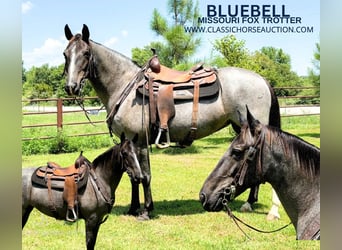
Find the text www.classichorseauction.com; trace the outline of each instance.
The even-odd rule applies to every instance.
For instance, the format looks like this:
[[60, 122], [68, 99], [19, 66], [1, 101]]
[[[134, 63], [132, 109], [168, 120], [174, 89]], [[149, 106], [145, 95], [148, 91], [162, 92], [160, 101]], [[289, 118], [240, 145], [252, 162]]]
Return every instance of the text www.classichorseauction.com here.
[[206, 16], [200, 16], [197, 21], [197, 25], [189, 26], [184, 26], [185, 32], [190, 33], [314, 33], [314, 26], [304, 26], [302, 17], [291, 16], [287, 11], [285, 5], [278, 6], [276, 5], [229, 5], [225, 6], [219, 5], [207, 5], [206, 12]]

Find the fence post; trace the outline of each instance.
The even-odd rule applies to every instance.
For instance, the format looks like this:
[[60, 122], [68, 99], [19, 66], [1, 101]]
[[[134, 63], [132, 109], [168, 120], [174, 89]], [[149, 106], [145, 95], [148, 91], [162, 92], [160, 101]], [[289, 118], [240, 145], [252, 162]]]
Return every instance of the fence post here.
[[62, 98], [58, 98], [57, 101], [57, 131], [61, 131], [63, 126], [63, 103]]

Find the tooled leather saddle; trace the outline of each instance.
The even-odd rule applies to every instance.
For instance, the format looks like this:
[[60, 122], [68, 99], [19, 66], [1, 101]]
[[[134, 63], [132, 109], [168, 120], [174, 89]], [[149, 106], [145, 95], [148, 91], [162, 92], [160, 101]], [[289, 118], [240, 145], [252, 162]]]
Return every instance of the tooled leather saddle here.
[[[193, 106], [191, 127], [187, 137], [183, 141], [178, 143], [182, 146], [190, 146], [196, 136], [199, 100], [205, 98], [213, 98], [218, 95], [220, 88], [220, 83], [215, 69], [204, 67], [202, 63], [196, 65], [188, 71], [179, 71], [172, 69], [160, 64], [159, 58], [156, 54], [154, 49], [152, 49], [154, 54], [148, 63], [144, 75], [145, 78], [140, 81], [137, 88], [138, 92], [143, 95], [148, 96], [149, 100], [150, 118], [152, 141], [154, 141], [154, 137], [156, 146], [160, 148], [169, 147], [170, 141], [168, 123], [175, 115], [175, 102], [180, 101], [193, 101]], [[166, 142], [160, 143], [161, 134], [165, 132]]]
[[89, 174], [91, 164], [89, 160], [83, 156], [81, 151], [80, 156], [76, 160], [74, 164], [70, 166], [65, 168], [56, 163], [52, 162], [48, 162], [46, 166], [43, 166], [36, 169], [32, 175], [31, 179], [33, 184], [43, 187], [48, 189], [48, 193], [50, 202], [50, 207], [52, 211], [55, 211], [54, 202], [53, 202], [51, 190], [63, 190], [63, 199], [67, 204], [68, 210], [67, 208], [66, 219], [67, 221], [74, 222], [78, 219], [77, 212], [77, 194], [80, 189], [84, 188], [87, 182]]

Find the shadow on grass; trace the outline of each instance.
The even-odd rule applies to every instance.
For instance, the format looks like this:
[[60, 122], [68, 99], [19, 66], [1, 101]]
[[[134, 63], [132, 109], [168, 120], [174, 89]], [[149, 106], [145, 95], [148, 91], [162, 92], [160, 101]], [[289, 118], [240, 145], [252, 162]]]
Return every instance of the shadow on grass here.
[[231, 136], [226, 136], [228, 137], [206, 137], [199, 140], [202, 142], [201, 145], [190, 145], [192, 146], [181, 148], [183, 147], [173, 146], [173, 145], [165, 149], [158, 149], [154, 147], [153, 148], [152, 150], [153, 154], [166, 154], [170, 155], [187, 154], [198, 154], [203, 153], [203, 150], [208, 149], [213, 149], [218, 148], [223, 145], [227, 146], [228, 148], [229, 143], [235, 138]]
[[232, 141], [235, 137], [229, 136], [225, 137], [207, 137], [202, 139], [202, 141], [206, 142], [207, 143], [210, 145], [217, 145], [221, 144], [226, 145], [228, 146]]
[[[160, 215], [175, 216], [179, 216], [197, 214], [201, 214], [207, 212], [203, 208], [199, 200], [191, 199], [186, 200], [172, 200], [154, 201], [154, 210], [151, 217], [154, 219], [158, 218]], [[125, 206], [118, 206], [114, 205], [111, 214], [116, 216], [125, 215], [129, 209], [129, 205]], [[239, 212], [241, 206], [246, 202], [242, 200], [235, 200], [229, 204], [230, 209], [234, 212], [235, 211]], [[262, 211], [267, 207], [264, 205], [259, 203], [253, 204], [253, 213], [264, 214], [268, 214]]]

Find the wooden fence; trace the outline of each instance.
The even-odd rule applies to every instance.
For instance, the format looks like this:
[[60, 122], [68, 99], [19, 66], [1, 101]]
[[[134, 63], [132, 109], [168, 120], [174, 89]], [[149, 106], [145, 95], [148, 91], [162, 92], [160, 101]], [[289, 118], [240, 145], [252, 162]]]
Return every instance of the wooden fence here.
[[[74, 98], [49, 98], [47, 99], [36, 99], [22, 100], [23, 106], [23, 118], [29, 116], [54, 114], [56, 118], [55, 122], [30, 124], [22, 124], [22, 129], [27, 130], [36, 128], [51, 127], [56, 127], [57, 132], [63, 130], [65, 126], [76, 126], [90, 124], [105, 124], [105, 119], [99, 120], [89, 120], [78, 122], [68, 122], [63, 119], [65, 114], [87, 112], [87, 115], [97, 114], [100, 112], [106, 112], [100, 108], [102, 107], [94, 107], [82, 109], [81, 107], [64, 105], [64, 103], [74, 100]], [[281, 109], [281, 117], [316, 115], [320, 115], [320, 104], [292, 104], [298, 102], [297, 100], [308, 100], [319, 99], [319, 95], [310, 94], [308, 95], [304, 95], [284, 96], [278, 95]], [[91, 136], [108, 134], [107, 126], [102, 126], [104, 131], [96, 132], [78, 133], [68, 136]], [[294, 90], [298, 91], [309, 90], [317, 91], [317, 87], [288, 87], [284, 88], [273, 88], [277, 91], [281, 92], [281, 90]], [[56, 135], [51, 135], [47, 136], [31, 137], [23, 136], [21, 141], [26, 141], [36, 139], [51, 139], [56, 137]], [[90, 100], [99, 99], [96, 97], [87, 97], [82, 100]], [[26, 105], [33, 103], [35, 105]], [[45, 105], [40, 105], [42, 103]]]

